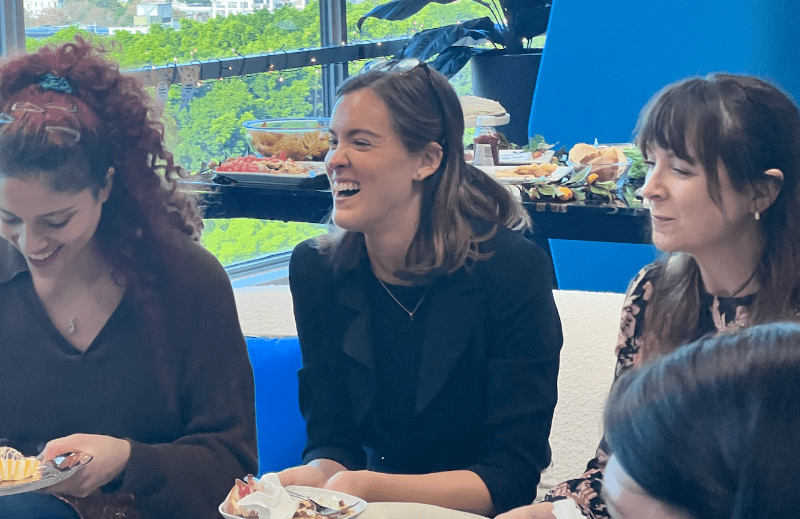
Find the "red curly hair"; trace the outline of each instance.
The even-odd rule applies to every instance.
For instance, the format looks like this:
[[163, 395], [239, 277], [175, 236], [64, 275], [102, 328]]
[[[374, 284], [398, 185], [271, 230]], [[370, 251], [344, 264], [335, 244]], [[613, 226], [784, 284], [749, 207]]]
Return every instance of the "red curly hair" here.
[[[164, 146], [164, 130], [151, 99], [137, 79], [120, 73], [118, 66], [104, 57], [105, 50], [76, 35], [75, 42], [42, 48], [34, 53], [16, 56], [0, 64], [0, 103], [7, 122], [0, 125], [0, 174], [10, 177], [41, 180], [56, 192], [78, 192], [88, 188], [96, 195], [108, 183], [110, 167], [114, 169], [112, 189], [103, 209], [96, 236], [100, 251], [112, 266], [119, 281], [148, 292], [156, 278], [159, 265], [158, 238], [173, 228], [197, 240], [203, 225], [199, 212], [192, 199], [177, 189], [177, 179], [184, 173]], [[42, 88], [43, 77], [62, 82], [60, 88]]]

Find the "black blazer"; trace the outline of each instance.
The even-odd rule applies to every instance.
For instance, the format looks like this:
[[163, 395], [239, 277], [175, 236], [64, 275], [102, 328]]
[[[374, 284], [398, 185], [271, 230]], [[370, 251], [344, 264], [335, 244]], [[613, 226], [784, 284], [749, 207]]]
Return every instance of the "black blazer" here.
[[322, 458], [333, 459], [353, 470], [367, 468], [384, 472], [421, 473], [465, 469], [478, 473], [488, 487], [497, 513], [533, 501], [541, 472], [550, 462], [548, 438], [557, 395], [556, 387], [562, 332], [552, 293], [550, 261], [540, 248], [517, 233], [503, 228], [481, 248], [495, 252], [490, 259], [479, 262], [470, 273], [464, 269], [434, 281], [426, 293], [425, 329], [416, 388], [416, 413], [412, 430], [394, 431], [372, 419], [377, 373], [372, 345], [381, 338], [373, 336], [371, 322], [373, 302], [368, 297], [367, 283], [375, 282], [366, 256], [356, 269], [335, 275], [324, 257], [307, 241], [295, 247], [290, 266], [290, 283], [303, 362], [299, 376], [301, 411], [307, 423], [308, 441], [303, 461]]

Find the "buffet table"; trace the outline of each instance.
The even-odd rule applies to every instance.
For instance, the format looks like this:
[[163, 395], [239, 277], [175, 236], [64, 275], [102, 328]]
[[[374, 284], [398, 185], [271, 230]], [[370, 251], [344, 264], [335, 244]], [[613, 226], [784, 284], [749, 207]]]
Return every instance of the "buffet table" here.
[[[298, 188], [289, 189], [279, 186], [257, 185], [221, 185], [215, 183], [209, 178], [181, 182], [182, 188], [199, 193], [207, 218], [247, 218], [318, 223], [322, 222], [331, 210], [332, 200], [330, 191], [326, 189]], [[648, 228], [649, 212], [643, 208], [556, 202], [525, 202], [534, 222], [534, 229], [530, 237], [544, 246], [548, 239], [580, 240], [625, 243], [651, 243]]]

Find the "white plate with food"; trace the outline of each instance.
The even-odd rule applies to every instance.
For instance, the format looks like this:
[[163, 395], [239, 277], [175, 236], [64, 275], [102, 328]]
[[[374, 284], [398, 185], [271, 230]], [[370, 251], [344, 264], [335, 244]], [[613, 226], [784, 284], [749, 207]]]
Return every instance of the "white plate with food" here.
[[505, 184], [519, 184], [540, 181], [544, 178], [548, 181], [555, 181], [571, 174], [574, 169], [568, 166], [561, 166], [553, 164], [531, 164], [519, 166], [480, 166], [479, 168], [494, 178], [499, 182]]
[[551, 162], [555, 152], [554, 150], [545, 150], [540, 153], [527, 150], [512, 150], [499, 150], [499, 157], [500, 165], [511, 165], [540, 164]]
[[[321, 505], [336, 509], [347, 509], [340, 514], [328, 515], [315, 514], [312, 503], [293, 497], [291, 498], [298, 503], [298, 508], [293, 517], [297, 519], [313, 518], [320, 519], [353, 519], [360, 515], [367, 507], [367, 503], [362, 499], [346, 494], [334, 491], [312, 487], [289, 485], [286, 490], [312, 499]], [[241, 519], [246, 516], [233, 514], [226, 510], [230, 496], [219, 507], [220, 514], [226, 519]], [[254, 519], [258, 516], [254, 513], [250, 517]]]
[[30, 477], [20, 480], [0, 480], [0, 496], [4, 496], [30, 492], [48, 487], [65, 480], [72, 476], [92, 460], [92, 455], [84, 453], [69, 453], [55, 458], [40, 465], [36, 471]]

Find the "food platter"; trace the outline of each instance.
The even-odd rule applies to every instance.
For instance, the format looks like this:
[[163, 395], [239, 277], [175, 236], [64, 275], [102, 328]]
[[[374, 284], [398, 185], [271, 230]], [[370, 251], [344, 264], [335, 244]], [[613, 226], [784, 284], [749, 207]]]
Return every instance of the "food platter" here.
[[566, 166], [559, 166], [551, 174], [542, 176], [530, 175], [502, 174], [508, 172], [514, 169], [514, 166], [500, 165], [502, 166], [480, 166], [479, 168], [494, 178], [499, 182], [503, 184], [522, 184], [540, 181], [554, 181], [564, 177], [572, 173], [573, 168]]
[[265, 185], [271, 186], [312, 187], [326, 187], [328, 183], [323, 162], [299, 161], [294, 163], [306, 170], [306, 174], [262, 172], [249, 172], [219, 171], [219, 168], [215, 170], [216, 175], [233, 181], [237, 183]]
[[554, 150], [547, 150], [537, 157], [534, 157], [532, 151], [520, 150], [499, 150], [499, 158], [501, 166], [508, 165], [541, 164], [546, 163], [551, 161], [554, 155]]
[[42, 464], [35, 474], [27, 479], [16, 481], [0, 481], [0, 496], [4, 496], [30, 492], [48, 487], [72, 477], [79, 470], [92, 460], [92, 455], [84, 453], [74, 453], [69, 456], [61, 456]]

